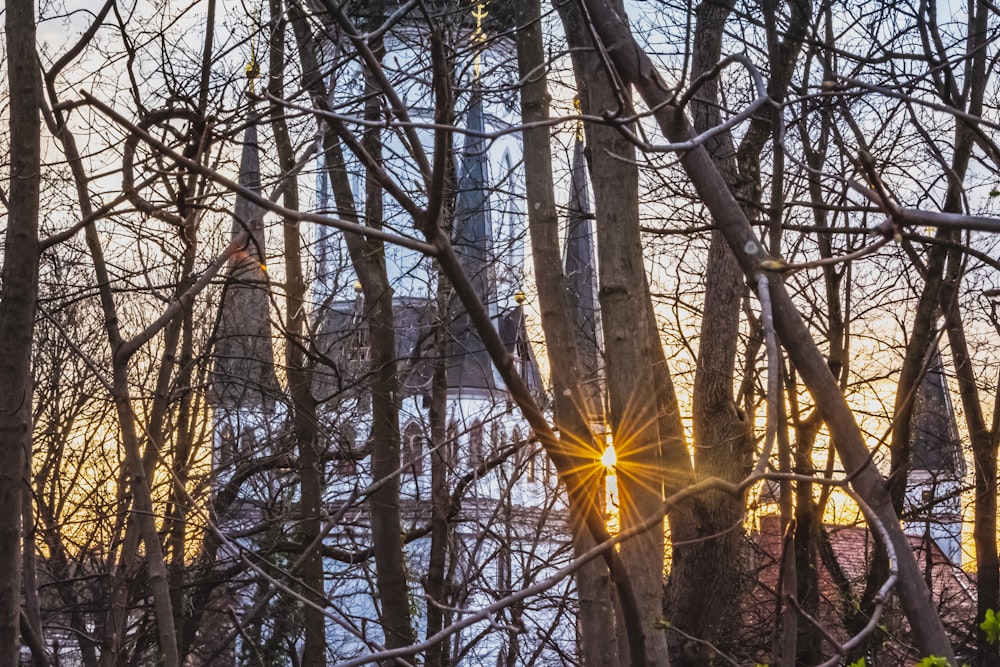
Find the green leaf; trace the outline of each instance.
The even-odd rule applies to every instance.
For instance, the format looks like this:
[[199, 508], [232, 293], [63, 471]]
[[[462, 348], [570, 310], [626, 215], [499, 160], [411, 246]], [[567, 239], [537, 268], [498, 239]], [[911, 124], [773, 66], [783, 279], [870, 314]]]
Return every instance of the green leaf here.
[[985, 620], [980, 624], [980, 628], [985, 632], [989, 643], [996, 643], [1000, 638], [1000, 620], [993, 609], [987, 609], [985, 616]]
[[950, 665], [946, 658], [931, 655], [924, 658], [917, 663], [916, 667], [950, 667]]
[[866, 661], [864, 657], [860, 658], [856, 661], [847, 666], [849, 667], [866, 667]]

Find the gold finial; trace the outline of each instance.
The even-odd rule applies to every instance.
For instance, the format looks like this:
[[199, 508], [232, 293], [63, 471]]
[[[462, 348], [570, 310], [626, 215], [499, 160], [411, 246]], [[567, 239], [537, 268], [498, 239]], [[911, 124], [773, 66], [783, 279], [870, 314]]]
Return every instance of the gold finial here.
[[514, 301], [519, 305], [523, 305], [527, 298], [524, 292], [518, 289], [514, 296]]
[[248, 41], [250, 46], [250, 55], [249, 60], [245, 66], [244, 71], [248, 81], [248, 90], [251, 96], [255, 94], [255, 80], [260, 77], [260, 67], [257, 58], [257, 39], [259, 39], [261, 27], [261, 6], [259, 1], [256, 3], [254, 15], [247, 14], [248, 29], [250, 34]]
[[255, 94], [255, 81], [260, 75], [260, 68], [256, 56], [256, 49], [251, 45], [251, 51], [250, 58], [245, 67], [245, 74], [248, 80], [248, 89], [251, 94]]
[[584, 141], [584, 126], [582, 118], [582, 109], [579, 95], [574, 96], [573, 102], [574, 108], [578, 116], [576, 128], [576, 137], [578, 141]]
[[362, 284], [360, 280], [356, 280], [353, 286], [354, 290], [357, 294], [361, 294], [363, 288]]
[[486, 9], [487, 2], [477, 2], [472, 14], [476, 21], [476, 29], [471, 39], [476, 49], [474, 65], [474, 77], [477, 82], [479, 80], [481, 63], [481, 48], [486, 40], [486, 35], [482, 28], [484, 19], [490, 14]]

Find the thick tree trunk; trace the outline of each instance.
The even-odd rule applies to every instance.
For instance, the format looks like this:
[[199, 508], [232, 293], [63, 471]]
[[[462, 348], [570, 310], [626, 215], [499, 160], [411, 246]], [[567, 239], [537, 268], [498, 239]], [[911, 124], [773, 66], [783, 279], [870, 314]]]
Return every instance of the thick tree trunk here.
[[[753, 448], [749, 427], [734, 400], [735, 366], [741, 305], [745, 293], [744, 278], [721, 233], [713, 231], [706, 269], [705, 299], [693, 395], [693, 427], [696, 475], [700, 478], [717, 477], [733, 482], [748, 474]], [[697, 500], [702, 540], [691, 545], [689, 556], [679, 561], [672, 572], [667, 605], [670, 620], [689, 635], [716, 644], [740, 574], [739, 549], [742, 532], [743, 499], [713, 491]], [[730, 2], [703, 2], [697, 7], [692, 57], [692, 78], [703, 75], [718, 63], [726, 20], [734, 4]], [[730, 136], [724, 132], [708, 143], [707, 147], [730, 188], [758, 200], [759, 186], [741, 181], [734, 156], [735, 150]], [[719, 125], [718, 78], [706, 80], [691, 104], [696, 132]], [[687, 664], [705, 665], [711, 658], [706, 644], [674, 635], [671, 652]]]
[[39, 248], [38, 237], [40, 177], [40, 124], [39, 105], [42, 94], [42, 83], [36, 53], [34, 7], [32, 0], [8, 0], [5, 17], [7, 74], [9, 84], [10, 180], [0, 302], [0, 372], [4, 378], [0, 396], [0, 504], [5, 509], [0, 515], [0, 625], [0, 663], [13, 665], [18, 663], [22, 546], [21, 536], [22, 506], [31, 438], [32, 385], [30, 364], [38, 279]]
[[[610, 406], [610, 421], [617, 458], [616, 467], [622, 530], [627, 530], [659, 512], [663, 497], [663, 468], [656, 393], [643, 390], [657, 386], [652, 367], [657, 342], [650, 327], [649, 300], [640, 234], [638, 202], [638, 176], [634, 146], [612, 126], [589, 122], [584, 125], [589, 147], [589, 163], [594, 191], [599, 273], [599, 296], [606, 353], [606, 380]], [[665, 633], [660, 623], [663, 613], [664, 532], [659, 526], [634, 537], [622, 546], [622, 557], [630, 571], [640, 611], [646, 655], [650, 665], [668, 665]], [[583, 113], [595, 115], [619, 109], [627, 113], [620, 96], [628, 97], [628, 91], [616, 90], [598, 55], [587, 49], [587, 30], [577, 6], [570, 3], [558, 6], [573, 53], [574, 72]]]
[[[577, 333], [570, 310], [569, 287], [562, 266], [559, 238], [559, 222], [553, 184], [550, 129], [545, 123], [549, 115], [546, 64], [542, 39], [539, 0], [518, 0], [516, 4], [518, 61], [521, 80], [521, 112], [525, 128], [523, 135], [527, 211], [542, 325], [547, 343], [555, 404], [555, 418], [563, 449], [583, 473], [580, 478], [588, 486], [580, 492], [593, 498], [595, 504], [602, 505], [604, 467], [600, 464], [602, 451], [589, 427], [588, 402], [582, 391], [583, 381], [576, 345]], [[583, 663], [590, 667], [613, 667], [619, 663], [610, 578], [606, 563], [593, 559], [576, 573]], [[580, 508], [570, 505], [574, 553], [580, 555], [595, 545], [586, 527]]]

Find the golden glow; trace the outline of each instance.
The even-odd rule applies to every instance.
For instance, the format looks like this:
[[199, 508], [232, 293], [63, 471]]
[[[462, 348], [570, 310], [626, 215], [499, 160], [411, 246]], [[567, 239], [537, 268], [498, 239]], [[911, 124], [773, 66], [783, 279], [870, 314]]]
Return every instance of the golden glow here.
[[603, 464], [609, 471], [609, 476], [613, 476], [612, 472], [617, 462], [617, 457], [615, 451], [614, 446], [609, 444], [602, 455], [601, 460]]
[[[618, 491], [617, 476], [614, 469], [617, 464], [617, 456], [613, 444], [608, 444], [601, 457], [601, 462], [605, 468], [606, 472], [604, 481], [605, 489], [604, 497], [605, 523], [609, 533], [616, 534], [620, 529], [620, 516], [618, 506]], [[616, 549], [620, 550], [620, 545], [616, 545]]]

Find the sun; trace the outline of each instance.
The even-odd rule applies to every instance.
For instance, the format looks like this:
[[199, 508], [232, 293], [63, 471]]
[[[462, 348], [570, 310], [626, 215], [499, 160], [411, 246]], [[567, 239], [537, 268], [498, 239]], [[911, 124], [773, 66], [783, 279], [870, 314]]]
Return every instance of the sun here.
[[614, 469], [617, 462], [616, 454], [613, 445], [608, 445], [601, 458], [601, 462], [609, 471]]

